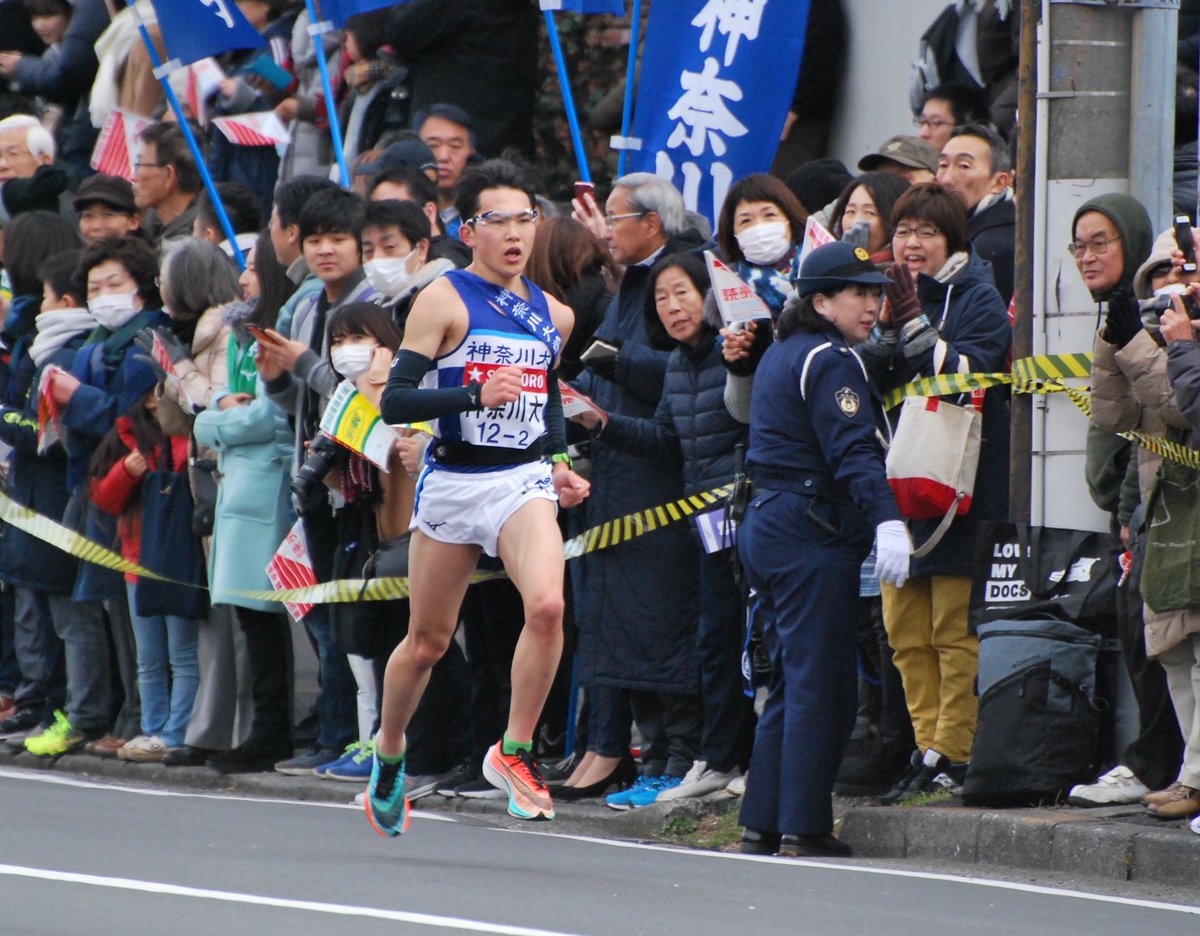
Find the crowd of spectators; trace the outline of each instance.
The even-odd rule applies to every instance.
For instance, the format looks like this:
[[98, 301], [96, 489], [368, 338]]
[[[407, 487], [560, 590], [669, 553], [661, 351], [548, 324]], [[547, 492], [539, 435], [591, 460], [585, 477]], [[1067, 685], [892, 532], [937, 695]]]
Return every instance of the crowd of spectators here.
[[[301, 529], [318, 582], [372, 576], [406, 540], [428, 433], [405, 426], [384, 470], [320, 434], [320, 418], [342, 380], [378, 405], [384, 381], [370, 370], [375, 348], [398, 348], [415, 295], [442, 275], [471, 263], [456, 199], [459, 183], [485, 156], [512, 159], [539, 191], [536, 240], [526, 275], [576, 315], [559, 374], [601, 408], [572, 417], [572, 454], [592, 484], [587, 501], [559, 515], [565, 535], [731, 482], [755, 428], [756, 370], [799, 292], [805, 224], [812, 217], [888, 278], [882, 312], [855, 351], [875, 394], [927, 375], [1007, 370], [1011, 357], [1015, 219], [1013, 163], [1016, 13], [994, 0], [960, 4], [959, 63], [919, 95], [855, 169], [799, 145], [812, 114], [791, 112], [787, 178], [759, 173], [735, 181], [711, 226], [667, 180], [636, 172], [563, 204], [541, 186], [533, 131], [537, 16], [529, 0], [417, 0], [352, 18], [344, 29], [310, 35], [305, 5], [288, 0], [236, 0], [291, 83], [279, 88], [247, 68], [259, 53], [231, 52], [218, 61], [227, 77], [191, 115], [216, 187], [210, 192], [137, 40], [131, 8], [109, 0], [0, 0], [0, 258], [3, 262], [0, 421], [9, 498], [156, 572], [207, 591], [79, 562], [10, 524], [0, 527], [0, 742], [42, 758], [74, 753], [234, 772], [270, 770], [364, 784], [370, 773], [385, 664], [407, 629], [407, 601], [316, 604], [296, 622], [280, 602], [248, 596], [272, 589], [266, 569], [281, 542]], [[779, 665], [755, 616], [733, 547], [706, 548], [695, 526], [681, 521], [568, 563], [566, 649], [536, 740], [546, 779], [559, 799], [595, 799], [622, 810], [754, 785], [755, 669]], [[974, 505], [898, 585], [879, 584], [872, 555], [862, 567], [858, 619], [840, 622], [857, 636], [859, 713], [834, 788], [895, 803], [962, 787], [978, 714], [978, 642], [967, 615], [981, 522], [1008, 518], [1009, 398], [1003, 387], [949, 399], [981, 409], [983, 443]], [[1189, 443], [1200, 428], [1200, 365], [1183, 301], [1199, 291], [1170, 230], [1156, 238], [1144, 209], [1128, 196], [1102, 196], [1081, 208], [1068, 235], [1080, 273], [1105, 318], [1096, 340], [1089, 484], [1124, 545], [1138, 537], [1137, 503], [1154, 515], [1158, 462], [1113, 434], [1134, 428]], [[1150, 812], [1169, 819], [1200, 812], [1200, 594], [1168, 595], [1155, 612], [1122, 582], [1119, 628], [1140, 711], [1139, 737], [1096, 782], [1072, 790], [1072, 802], [1090, 805], [1147, 800]], [[493, 796], [479, 762], [506, 722], [522, 607], [514, 586], [501, 578], [469, 588], [459, 628], [408, 728], [408, 795]], [[115, 107], [154, 118], [138, 135], [132, 182], [89, 166], [99, 128]], [[723, 330], [702, 250], [713, 250], [760, 298], [770, 315], [738, 331]], [[270, 110], [288, 126], [286, 147], [233, 145], [205, 121], [209, 116]], [[340, 188], [316, 57], [331, 70], [353, 184]], [[313, 710], [295, 711], [294, 649], [306, 641], [320, 669]], [[910, 521], [912, 540], [926, 541], [936, 521]], [[1143, 580], [1158, 581], [1151, 549]]]

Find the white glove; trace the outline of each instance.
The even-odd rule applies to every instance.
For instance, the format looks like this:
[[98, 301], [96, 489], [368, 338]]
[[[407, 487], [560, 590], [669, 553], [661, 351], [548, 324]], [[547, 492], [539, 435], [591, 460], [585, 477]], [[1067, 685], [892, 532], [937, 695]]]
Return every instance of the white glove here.
[[880, 523], [876, 528], [875, 550], [876, 554], [875, 570], [881, 580], [898, 588], [903, 587], [909, 576], [909, 566], [912, 546], [908, 531], [904, 523], [898, 520], [891, 520]]

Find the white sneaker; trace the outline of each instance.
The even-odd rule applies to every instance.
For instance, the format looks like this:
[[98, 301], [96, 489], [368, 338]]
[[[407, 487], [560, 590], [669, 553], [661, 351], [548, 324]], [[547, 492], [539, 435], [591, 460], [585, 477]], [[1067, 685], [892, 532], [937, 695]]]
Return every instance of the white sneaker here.
[[733, 778], [725, 788], [725, 792], [732, 796], [744, 796], [748, 777], [748, 772]]
[[680, 785], [660, 793], [657, 801], [664, 801], [698, 797], [725, 790], [730, 782], [742, 774], [738, 768], [725, 772], [709, 770], [705, 761], [696, 761], [684, 777]]
[[160, 762], [166, 751], [166, 744], [157, 736], [139, 735], [127, 743], [116, 752], [119, 759], [139, 763]]
[[1137, 803], [1150, 791], [1129, 768], [1123, 765], [1118, 765], [1089, 785], [1076, 785], [1070, 790], [1067, 800], [1068, 804], [1083, 807], [1131, 804]]
[[1200, 834], [1200, 816], [1196, 816], [1190, 823], [1189, 827], [1193, 833]]

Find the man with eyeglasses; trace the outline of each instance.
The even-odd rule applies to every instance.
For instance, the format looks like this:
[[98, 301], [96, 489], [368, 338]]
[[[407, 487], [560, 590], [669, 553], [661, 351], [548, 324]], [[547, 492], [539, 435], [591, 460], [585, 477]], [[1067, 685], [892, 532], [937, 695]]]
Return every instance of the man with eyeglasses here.
[[508, 814], [526, 820], [553, 820], [555, 807], [533, 756], [534, 733], [561, 657], [564, 559], [556, 506], [574, 507], [588, 495], [588, 483], [572, 472], [556, 369], [573, 324], [572, 311], [523, 277], [536, 232], [536, 197], [517, 165], [496, 159], [468, 171], [458, 188], [457, 208], [464, 219], [460, 237], [475, 253], [469, 268], [447, 272], [424, 288], [412, 305], [399, 351], [377, 347], [366, 381], [388, 380], [380, 405], [383, 418], [391, 424], [432, 421], [435, 432], [417, 488], [409, 559], [410, 615], [407, 635], [388, 660], [381, 699], [380, 725], [365, 806], [371, 826], [382, 835], [399, 836], [408, 826], [408, 802], [404, 792], [405, 734], [436, 663], [442, 658], [457, 628], [462, 600], [482, 551], [500, 558], [523, 600], [525, 621], [512, 661], [511, 700], [506, 731], [484, 756], [483, 777], [508, 795]]
[[196, 201], [203, 184], [201, 176], [182, 133], [177, 125], [161, 122], [148, 126], [141, 134], [141, 150], [136, 159], [133, 186], [135, 202], [145, 218], [145, 228], [155, 246], [165, 252], [172, 244], [191, 236], [197, 209]]
[[926, 93], [920, 113], [914, 117], [914, 124], [918, 129], [918, 135], [940, 152], [948, 141], [954, 128], [965, 124], [987, 121], [986, 103], [977, 90], [962, 85], [944, 84]]
[[[610, 757], [629, 746], [629, 711], [643, 733], [642, 783], [651, 784], [665, 776], [682, 778], [696, 758], [699, 736], [694, 695], [698, 682], [695, 637], [698, 618], [695, 544], [685, 525], [675, 525], [612, 550], [593, 553], [571, 562], [579, 640], [580, 682], [588, 688], [596, 729], [587, 738], [596, 763], [576, 781], [581, 788], [599, 781], [612, 767]], [[667, 255], [701, 249], [703, 239], [687, 225], [683, 196], [670, 182], [647, 172], [618, 177], [602, 214], [588, 195], [577, 201], [577, 216], [603, 231], [614, 259], [624, 267], [621, 284], [590, 344], [581, 354], [586, 370], [575, 383], [605, 411], [647, 421], [655, 415], [662, 392], [670, 352], [655, 349], [647, 333], [645, 311], [652, 266]], [[601, 436], [590, 441], [592, 494], [586, 505], [585, 525], [589, 527], [651, 505], [671, 502], [684, 494], [679, 461], [640, 457], [615, 448]], [[650, 786], [642, 786], [638, 794], [656, 796]], [[630, 802], [613, 801], [612, 808], [630, 808]]]

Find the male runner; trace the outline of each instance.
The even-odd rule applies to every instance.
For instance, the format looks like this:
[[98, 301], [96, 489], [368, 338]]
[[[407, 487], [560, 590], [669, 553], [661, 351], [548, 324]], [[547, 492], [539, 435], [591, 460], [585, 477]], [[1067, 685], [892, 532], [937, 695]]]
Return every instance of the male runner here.
[[[384, 680], [381, 721], [366, 802], [368, 818], [380, 834], [399, 835], [408, 825], [408, 804], [404, 794], [404, 732], [428, 682], [431, 667], [441, 658], [456, 630], [461, 602], [481, 552], [499, 556], [523, 599], [525, 622], [512, 663], [512, 697], [507, 731], [485, 756], [483, 769], [486, 779], [509, 794], [508, 813], [523, 819], [553, 819], [553, 803], [532, 757], [532, 738], [561, 655], [564, 563], [562, 538], [556, 522], [556, 501], [569, 508], [586, 498], [590, 486], [570, 469], [556, 371], [559, 355], [574, 322], [571, 310], [522, 277], [535, 236], [536, 202], [517, 165], [496, 159], [470, 170], [458, 187], [457, 206], [464, 221], [459, 237], [474, 251], [471, 266], [436, 279], [419, 294], [410, 312], [402, 346], [395, 356], [380, 407], [387, 423], [435, 420], [436, 435], [418, 484], [410, 552], [410, 617], [408, 634], [389, 659]], [[389, 363], [390, 351], [379, 349], [372, 367], [377, 372]]]

